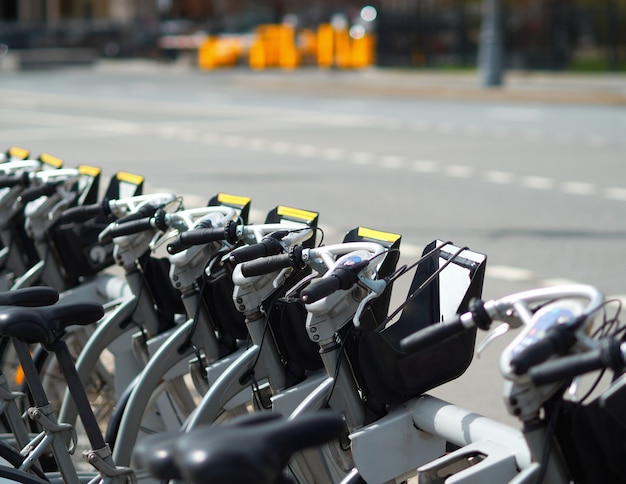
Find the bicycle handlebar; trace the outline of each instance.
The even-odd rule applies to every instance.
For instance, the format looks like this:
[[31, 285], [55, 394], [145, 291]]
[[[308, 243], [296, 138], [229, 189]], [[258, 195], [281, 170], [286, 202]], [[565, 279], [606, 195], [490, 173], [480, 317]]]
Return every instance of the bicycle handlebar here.
[[309, 304], [320, 300], [338, 290], [344, 290], [349, 289], [357, 282], [359, 272], [369, 265], [369, 260], [362, 260], [358, 262], [349, 264], [344, 263], [337, 266], [328, 274], [321, 278], [313, 281], [305, 288], [301, 292], [301, 298], [304, 303]]
[[134, 220], [120, 224], [116, 224], [110, 227], [108, 231], [108, 236], [112, 238], [129, 235], [135, 234], [141, 232], [154, 228], [153, 222], [151, 218], [144, 218], [142, 219]]
[[597, 349], [584, 353], [579, 353], [562, 357], [554, 360], [548, 361], [529, 370], [529, 376], [534, 385], [539, 386], [569, 380], [577, 376], [593, 371], [611, 368], [617, 371], [622, 371], [626, 363], [626, 344], [623, 349], [618, 340], [612, 339], [605, 339]]
[[88, 205], [72, 207], [64, 211], [59, 219], [59, 223], [83, 222], [100, 215], [107, 216], [111, 214], [112, 212], [109, 205], [110, 200], [106, 198], [100, 202]]
[[141, 219], [149, 218], [153, 216], [160, 207], [157, 205], [151, 204], [147, 204], [142, 206], [134, 212], [132, 212], [119, 218], [117, 221], [118, 224], [123, 224]]
[[536, 365], [544, 362], [553, 355], [562, 355], [566, 353], [576, 341], [576, 335], [569, 326], [563, 325], [561, 326], [555, 326], [549, 329], [544, 337], [531, 345], [521, 350], [511, 358], [510, 365], [512, 372], [517, 375], [521, 375], [527, 373], [529, 369]]
[[[470, 310], [453, 320], [429, 326], [400, 340], [400, 346], [403, 351], [410, 352], [422, 350], [459, 334], [475, 326], [487, 331], [494, 320], [510, 318], [511, 314], [506, 314], [519, 303], [525, 303], [570, 297], [585, 298], [589, 301], [581, 316], [577, 317], [573, 323], [554, 326], [554, 330], [550, 331], [546, 342], [541, 339], [526, 348], [520, 350], [512, 357], [510, 362], [511, 370], [514, 374], [523, 374], [532, 366], [544, 361], [557, 351], [564, 352], [568, 350], [576, 339], [575, 332], [591, 313], [599, 308], [603, 301], [603, 294], [592, 286], [578, 285], [537, 289], [518, 293], [484, 303], [473, 299], [470, 304]], [[518, 315], [520, 320], [524, 320], [523, 315]], [[524, 321], [527, 325], [530, 321]]]
[[169, 254], [173, 255], [181, 252], [193, 246], [207, 244], [211, 242], [221, 241], [225, 240], [234, 244], [237, 240], [236, 233], [236, 223], [230, 221], [225, 227], [211, 228], [200, 228], [187, 231], [182, 233], [172, 242], [167, 245], [167, 250]]
[[251, 245], [240, 247], [231, 252], [230, 258], [231, 262], [237, 264], [249, 261], [263, 257], [277, 255], [284, 251], [284, 248], [279, 239], [271, 233], [270, 235], [265, 237], [258, 243]]
[[279, 254], [274, 256], [263, 257], [243, 263], [241, 266], [241, 272], [244, 277], [249, 277], [258, 276], [274, 272], [286, 268], [292, 267], [292, 260], [289, 254]]
[[27, 187], [30, 183], [30, 177], [28, 172], [25, 172], [20, 175], [4, 175], [0, 176], [0, 188], [9, 188], [17, 186], [22, 186]]
[[42, 185], [26, 189], [22, 192], [18, 198], [18, 201], [23, 204], [26, 204], [35, 200], [43, 196], [50, 196], [55, 193], [57, 187], [64, 183], [64, 179], [63, 181], [59, 181], [47, 182]]

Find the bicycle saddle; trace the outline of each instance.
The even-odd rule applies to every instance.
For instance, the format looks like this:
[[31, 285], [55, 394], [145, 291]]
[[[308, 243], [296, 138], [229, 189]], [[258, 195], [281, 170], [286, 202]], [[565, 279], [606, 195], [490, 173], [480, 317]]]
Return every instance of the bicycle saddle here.
[[59, 295], [58, 291], [53, 288], [44, 286], [37, 286], [8, 291], [4, 292], [0, 292], [0, 306], [15, 306], [32, 307], [52, 305], [58, 301]]
[[[174, 461], [174, 454], [177, 440], [186, 435], [180, 432], [169, 432], [171, 433], [161, 434], [146, 438], [137, 445], [133, 453], [136, 464], [139, 468], [146, 468], [152, 476], [164, 480], [182, 480], [183, 477], [178, 467]], [[281, 418], [280, 414], [269, 412], [263, 412], [243, 416], [213, 427], [216, 434], [230, 428], [237, 427], [255, 425], [273, 421]]]
[[294, 453], [305, 448], [320, 445], [338, 437], [345, 428], [341, 415], [328, 411], [322, 411], [289, 421], [277, 418], [246, 424], [200, 427], [186, 434], [170, 435], [165, 445], [169, 450], [172, 464], [178, 473], [178, 477], [156, 474], [158, 460], [159, 446], [141, 449], [141, 454], [148, 458], [146, 464], [154, 477], [167, 478], [182, 478], [194, 484], [208, 483], [215, 484], [249, 483], [274, 484], [284, 481], [283, 471]]
[[103, 306], [96, 303], [71, 303], [73, 304], [55, 305], [33, 308], [29, 308], [13, 306], [8, 306], [0, 309], [0, 335], [20, 339], [27, 343], [52, 344], [63, 336], [65, 328], [72, 325], [87, 325], [97, 322], [104, 314]]

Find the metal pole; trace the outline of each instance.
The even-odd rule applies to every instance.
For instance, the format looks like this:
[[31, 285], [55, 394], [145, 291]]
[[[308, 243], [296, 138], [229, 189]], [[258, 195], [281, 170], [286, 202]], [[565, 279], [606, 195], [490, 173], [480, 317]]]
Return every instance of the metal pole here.
[[479, 54], [478, 60], [479, 64], [479, 71], [482, 85], [488, 87], [501, 86], [503, 82], [502, 77], [502, 53], [503, 47], [501, 9], [501, 0], [483, 0], [482, 7], [482, 21], [480, 37]]

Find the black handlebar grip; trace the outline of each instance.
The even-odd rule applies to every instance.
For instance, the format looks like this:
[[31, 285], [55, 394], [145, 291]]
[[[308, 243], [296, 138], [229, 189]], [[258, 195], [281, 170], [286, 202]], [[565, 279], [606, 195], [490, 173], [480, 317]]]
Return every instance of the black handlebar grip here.
[[547, 331], [546, 336], [523, 349], [516, 355], [511, 358], [510, 365], [514, 374], [519, 375], [527, 373], [529, 369], [536, 365], [544, 362], [552, 356], [559, 354], [565, 354], [572, 346], [576, 340], [574, 333], [569, 327], [563, 326], [554, 326]]
[[51, 287], [43, 286], [37, 286], [2, 292], [0, 292], [0, 306], [12, 306], [31, 307], [48, 306], [56, 303], [59, 299], [59, 294], [57, 290]]
[[463, 324], [459, 316], [453, 320], [431, 325], [412, 334], [404, 338], [400, 342], [400, 348], [407, 353], [413, 353], [430, 348], [440, 343], [463, 333], [470, 328]]
[[529, 376], [532, 382], [538, 386], [563, 381], [567, 381], [577, 376], [590, 372], [610, 368], [618, 372], [623, 371], [625, 364], [619, 342], [614, 339], [606, 339], [602, 341], [600, 348], [584, 353], [573, 354], [543, 363], [530, 369]]
[[87, 205], [72, 207], [63, 212], [58, 223], [82, 222], [86, 221], [96, 216], [103, 215], [107, 216], [111, 214], [111, 211], [109, 207], [109, 199], [104, 199], [103, 201], [98, 203]]
[[269, 237], [263, 239], [259, 243], [247, 246], [243, 246], [232, 251], [230, 257], [231, 262], [237, 264], [250, 261], [262, 257], [277, 255], [283, 252], [283, 247], [279, 240]]
[[40, 197], [45, 196], [49, 196], [55, 193], [57, 186], [63, 183], [58, 181], [56, 182], [45, 183], [42, 185], [26, 189], [20, 195], [18, 199], [21, 203], [25, 204], [35, 200]]
[[305, 303], [313, 303], [327, 296], [340, 289], [342, 284], [340, 279], [334, 275], [329, 275], [331, 276], [321, 278], [313, 281], [301, 291], [300, 296], [301, 300]]
[[155, 214], [159, 207], [151, 204], [148, 204], [141, 207], [136, 211], [119, 218], [117, 221], [120, 225], [121, 224], [137, 220], [151, 217]]
[[137, 233], [152, 229], [153, 227], [151, 218], [143, 218], [145, 219], [135, 220], [121, 224], [118, 223], [109, 230], [109, 236], [113, 238]]
[[530, 369], [529, 374], [531, 381], [538, 386], [569, 380], [575, 377], [595, 370], [599, 370], [605, 368], [606, 364], [603, 360], [600, 350], [595, 350], [587, 353], [572, 355], [543, 363]]
[[9, 188], [20, 185], [25, 187], [30, 184], [30, 178], [28, 173], [24, 173], [20, 175], [6, 175], [0, 176], [0, 188]]
[[340, 289], [344, 290], [349, 289], [357, 282], [359, 272], [369, 265], [368, 260], [361, 260], [357, 262], [351, 260], [347, 260], [332, 269], [332, 273], [326, 275], [323, 278], [315, 280], [301, 292], [301, 298], [303, 302], [308, 303], [314, 302], [327, 296]]
[[199, 245], [204, 245], [216, 241], [224, 241], [227, 237], [225, 228], [203, 228], [201, 229], [194, 229], [182, 233], [173, 241], [167, 245], [167, 252], [173, 255], [194, 246]]
[[267, 274], [281, 269], [291, 267], [291, 260], [289, 254], [280, 254], [278, 255], [258, 258], [242, 264], [241, 269], [242, 275], [245, 277], [257, 276]]

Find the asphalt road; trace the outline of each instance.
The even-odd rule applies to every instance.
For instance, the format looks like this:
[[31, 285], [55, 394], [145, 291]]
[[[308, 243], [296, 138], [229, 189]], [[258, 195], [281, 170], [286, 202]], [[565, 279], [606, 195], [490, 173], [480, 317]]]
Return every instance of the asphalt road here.
[[[281, 83], [255, 82], [254, 74], [239, 71], [210, 73], [148, 66], [139, 68], [106, 68], [4, 73], [0, 77], [0, 141], [7, 148], [15, 144], [30, 149], [34, 155], [45, 151], [64, 159], [67, 166], [89, 164], [101, 167], [106, 177], [121, 169], [146, 176], [147, 189], [173, 191], [184, 196], [188, 206], [198, 206], [219, 191], [252, 197], [253, 221], [261, 221], [265, 213], [278, 204], [318, 211], [327, 242], [338, 242], [349, 228], [364, 226], [402, 234], [402, 262], [414, 261], [426, 244], [438, 237], [489, 255], [483, 296], [489, 299], [525, 289], [569, 281], [594, 284], [610, 296], [626, 294], [623, 272], [624, 211], [626, 207], [626, 112], [622, 106], [524, 102], [500, 97], [495, 101], [468, 99], [430, 99], [381, 89], [373, 93], [345, 87], [334, 93], [331, 82], [318, 89], [309, 82], [308, 89], [286, 89]], [[487, 349], [462, 378], [433, 392], [486, 415], [510, 421], [500, 400], [501, 384], [497, 368], [497, 356], [507, 338]], [[403, 299], [409, 280], [396, 286], [395, 303]]]

